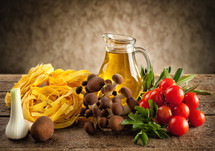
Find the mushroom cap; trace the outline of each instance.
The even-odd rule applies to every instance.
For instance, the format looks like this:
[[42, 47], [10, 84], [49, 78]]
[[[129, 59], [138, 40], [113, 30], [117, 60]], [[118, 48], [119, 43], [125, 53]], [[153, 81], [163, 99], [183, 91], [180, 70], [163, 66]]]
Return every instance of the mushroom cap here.
[[85, 112], [86, 116], [86, 118], [88, 118], [94, 115], [93, 114], [93, 113], [91, 109], [87, 109]]
[[91, 78], [92, 78], [96, 76], [96, 74], [90, 74], [87, 79], [88, 82]]
[[108, 117], [109, 113], [108, 110], [104, 109], [103, 108], [102, 112], [101, 112], [103, 117]]
[[125, 87], [123, 87], [119, 90], [119, 94], [120, 93], [125, 97], [128, 99], [132, 97], [132, 93], [129, 88]]
[[111, 92], [115, 90], [117, 88], [113, 85], [109, 85], [105, 86], [105, 88], [107, 92]]
[[98, 123], [100, 127], [105, 128], [108, 126], [108, 119], [106, 117], [102, 117], [98, 122]]
[[113, 103], [111, 108], [114, 115], [122, 115], [123, 111], [123, 109], [122, 105], [117, 103]]
[[105, 97], [101, 98], [101, 100], [100, 107], [104, 109], [109, 107], [110, 106], [110, 102], [109, 98]]
[[106, 93], [106, 88], [104, 87], [101, 88], [101, 93], [104, 94]]
[[85, 86], [85, 89], [86, 93], [90, 93], [90, 92], [87, 86]]
[[78, 86], [76, 89], [76, 93], [79, 94], [82, 92], [82, 86]]
[[122, 76], [119, 74], [114, 74], [112, 77], [113, 81], [118, 84], [122, 84], [124, 80]]
[[84, 98], [84, 103], [89, 104], [87, 105], [92, 105], [98, 102], [98, 98], [97, 98], [96, 94], [92, 93], [88, 93]]
[[121, 101], [119, 97], [116, 96], [112, 98], [112, 103], [116, 103], [121, 104]]
[[38, 118], [34, 123], [31, 128], [31, 134], [34, 139], [38, 141], [45, 141], [47, 140], [53, 135], [54, 131], [54, 125], [52, 121], [49, 117], [45, 116], [42, 116]]
[[105, 84], [104, 83], [104, 79], [100, 77], [96, 76], [90, 79], [89, 80], [87, 86], [88, 90], [92, 92], [97, 92], [101, 90], [101, 89]]
[[93, 124], [93, 122], [89, 121], [85, 123], [84, 128], [87, 133], [91, 135], [93, 135], [95, 132], [95, 128]]
[[109, 122], [109, 126], [112, 130], [117, 131], [121, 131], [124, 127], [125, 126], [120, 124], [124, 121], [124, 118], [121, 116], [117, 115], [113, 115], [110, 119]]
[[130, 108], [131, 108], [132, 112], [136, 111], [135, 110], [134, 108], [136, 108], [134, 107], [139, 105], [136, 99], [132, 97], [128, 99], [127, 98], [127, 103]]
[[109, 79], [106, 79], [105, 82], [106, 85], [111, 85], [112, 83], [113, 82]]
[[80, 116], [84, 116], [86, 109], [85, 108], [81, 108], [80, 111]]
[[96, 107], [92, 109], [92, 111], [95, 117], [96, 116], [101, 116], [101, 110], [97, 107]]
[[83, 81], [82, 84], [82, 86], [86, 86], [88, 82], [89, 81]]

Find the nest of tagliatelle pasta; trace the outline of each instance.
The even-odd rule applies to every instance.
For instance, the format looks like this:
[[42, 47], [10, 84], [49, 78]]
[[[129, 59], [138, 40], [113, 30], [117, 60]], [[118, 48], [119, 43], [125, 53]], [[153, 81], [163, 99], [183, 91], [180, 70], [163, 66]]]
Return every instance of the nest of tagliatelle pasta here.
[[[35, 122], [38, 117], [44, 116], [48, 116], [54, 123], [55, 129], [65, 128], [73, 124], [79, 115], [80, 109], [82, 105], [83, 96], [76, 94], [75, 90], [80, 84], [81, 86], [82, 81], [86, 80], [90, 72], [86, 70], [74, 71], [76, 70], [67, 70], [65, 71], [61, 69], [54, 70], [51, 64], [41, 64], [31, 69], [27, 75], [23, 75], [21, 79], [16, 83], [15, 83], [13, 88], [20, 88], [23, 114], [25, 119], [30, 121]], [[5, 102], [7, 106], [11, 106], [11, 97], [9, 91], [5, 98]]]

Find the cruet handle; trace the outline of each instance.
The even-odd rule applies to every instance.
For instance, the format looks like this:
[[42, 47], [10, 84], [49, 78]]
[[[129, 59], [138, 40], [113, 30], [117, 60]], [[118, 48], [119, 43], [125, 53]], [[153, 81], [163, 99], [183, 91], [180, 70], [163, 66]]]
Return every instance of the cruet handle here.
[[143, 48], [139, 47], [135, 47], [135, 51], [133, 52], [138, 53], [139, 53], [143, 55], [146, 61], [147, 65], [147, 73], [149, 73], [149, 69], [153, 69], [152, 65], [151, 58], [147, 50]]

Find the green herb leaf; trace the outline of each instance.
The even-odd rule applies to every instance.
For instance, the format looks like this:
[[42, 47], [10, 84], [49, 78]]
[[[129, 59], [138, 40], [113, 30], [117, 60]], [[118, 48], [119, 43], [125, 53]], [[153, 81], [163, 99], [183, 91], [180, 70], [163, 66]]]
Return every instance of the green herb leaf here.
[[184, 90], [185, 93], [191, 92], [196, 89], [199, 85], [200, 84], [197, 84], [193, 86], [185, 89]]
[[152, 117], [152, 118], [156, 118], [158, 107], [157, 105], [153, 100], [149, 99], [148, 101], [150, 108], [150, 113]]
[[165, 67], [164, 72], [164, 78], [169, 78], [169, 73], [167, 69]]
[[193, 75], [190, 75], [183, 77], [178, 80], [177, 85], [180, 85], [184, 83], [188, 82], [194, 78], [196, 76], [192, 74]]
[[141, 131], [142, 133], [140, 136], [143, 147], [144, 146], [147, 144], [148, 138], [147, 134], [145, 132]]
[[141, 64], [141, 73], [142, 79], [145, 75], [145, 73], [144, 68]]
[[139, 133], [135, 136], [134, 141], [135, 144], [137, 144], [139, 139], [141, 140], [142, 145], [146, 145], [148, 140], [148, 136], [150, 136], [162, 138], [166, 138], [168, 137], [167, 133], [165, 136], [165, 131], [160, 125], [155, 123], [153, 120], [153, 118], [155, 118], [157, 113], [158, 107], [150, 98], [148, 101], [150, 108], [150, 110], [139, 106], [135, 106], [136, 111], [134, 115], [134, 113], [129, 113], [128, 115], [129, 119], [126, 119], [120, 124], [125, 125], [132, 125], [132, 130], [137, 131], [139, 131]]
[[183, 73], [183, 69], [181, 68], [177, 69], [177, 70], [173, 78], [174, 81], [176, 82], [182, 77]]
[[199, 90], [195, 89], [196, 90], [191, 91], [197, 94], [204, 95], [214, 95], [214, 94], [208, 91], [203, 90]]
[[164, 68], [163, 72], [161, 73], [157, 81], [154, 86], [154, 88], [157, 88], [162, 80], [164, 79], [164, 74], [165, 70], [168, 71], [169, 74], [171, 71], [171, 67], [169, 66], [168, 68]]

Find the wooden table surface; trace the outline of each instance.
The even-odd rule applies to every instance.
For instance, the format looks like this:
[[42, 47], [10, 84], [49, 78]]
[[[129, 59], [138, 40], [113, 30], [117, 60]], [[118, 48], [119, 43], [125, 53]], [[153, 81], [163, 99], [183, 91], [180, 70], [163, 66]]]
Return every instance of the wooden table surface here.
[[[56, 130], [52, 138], [46, 142], [35, 142], [29, 133], [24, 139], [17, 141], [13, 141], [8, 139], [5, 135], [5, 128], [8, 122], [10, 110], [5, 106], [4, 98], [7, 92], [12, 88], [14, 83], [20, 79], [21, 75], [0, 75], [0, 150], [29, 150], [33, 151], [44, 150], [115, 150], [127, 150], [131, 151], [138, 150], [200, 150], [215, 150], [215, 96], [207, 96], [199, 95], [200, 100], [200, 104], [198, 109], [204, 112], [206, 116], [206, 121], [202, 126], [194, 128], [195, 127], [190, 127], [189, 131], [184, 136], [178, 137], [169, 135], [169, 139], [163, 139], [149, 138], [148, 143], [145, 147], [138, 145], [134, 145], [133, 142], [134, 135], [130, 131], [114, 132], [105, 132], [99, 131], [93, 136], [89, 136], [84, 130], [82, 124], [76, 124], [64, 129]], [[189, 84], [200, 83], [199, 89], [203, 89], [215, 93], [215, 74], [206, 74], [202, 75], [197, 75], [195, 79], [190, 82]]]

